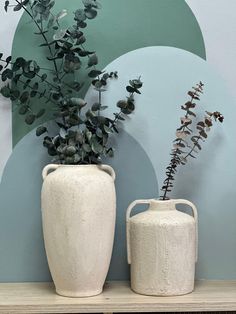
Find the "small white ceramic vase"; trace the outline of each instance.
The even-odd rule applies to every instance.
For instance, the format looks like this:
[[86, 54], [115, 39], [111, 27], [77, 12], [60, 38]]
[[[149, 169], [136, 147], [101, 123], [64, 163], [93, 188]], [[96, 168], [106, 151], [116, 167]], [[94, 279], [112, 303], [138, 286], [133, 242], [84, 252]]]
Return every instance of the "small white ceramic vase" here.
[[115, 184], [114, 186], [115, 175], [114, 171], [110, 166], [104, 165], [78, 165], [72, 166], [68, 165], [56, 165], [52, 164], [45, 167], [43, 171], [42, 204], [42, 209], [43, 229], [46, 252], [49, 266], [52, 277], [56, 287], [56, 292], [61, 295], [71, 297], [84, 297], [93, 296], [101, 293], [109, 267], [112, 252], [115, 227], [116, 203]]
[[[126, 220], [127, 224], [127, 239], [128, 263], [131, 264], [131, 286], [132, 290], [139, 294], [159, 296], [165, 296], [182, 295], [192, 292], [194, 288], [195, 264], [197, 257], [198, 238], [197, 227], [197, 210], [193, 203], [186, 200], [176, 199], [163, 201], [161, 200], [151, 199], [149, 200], [138, 200], [134, 202], [128, 207]], [[130, 218], [131, 211], [137, 204], [149, 204], [149, 209]], [[176, 210], [176, 204], [188, 204], [192, 209], [193, 217], [185, 213]]]

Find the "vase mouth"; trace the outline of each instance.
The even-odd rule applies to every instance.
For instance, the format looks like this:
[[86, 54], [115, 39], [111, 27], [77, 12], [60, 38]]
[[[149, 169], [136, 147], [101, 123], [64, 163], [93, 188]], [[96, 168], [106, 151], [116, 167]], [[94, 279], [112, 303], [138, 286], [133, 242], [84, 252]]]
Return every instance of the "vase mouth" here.
[[154, 199], [154, 200], [162, 202], [171, 202], [176, 199], [167, 198], [169, 199], [165, 199], [157, 198], [159, 199]]
[[59, 166], [57, 167], [69, 167], [67, 168], [72, 167], [99, 167], [105, 165], [103, 164], [83, 164], [71, 165], [59, 164], [55, 164]]
[[176, 209], [175, 207], [175, 203], [174, 199], [162, 200], [163, 199], [153, 198], [155, 199], [150, 199], [150, 205], [149, 210], [154, 211], [167, 211]]
[[173, 198], [163, 200], [164, 199], [158, 198], [152, 198], [149, 200], [153, 202], [157, 202], [160, 203], [158, 202], [169, 203], [167, 202], [171, 203], [177, 199], [173, 199], [175, 198], [172, 199]]

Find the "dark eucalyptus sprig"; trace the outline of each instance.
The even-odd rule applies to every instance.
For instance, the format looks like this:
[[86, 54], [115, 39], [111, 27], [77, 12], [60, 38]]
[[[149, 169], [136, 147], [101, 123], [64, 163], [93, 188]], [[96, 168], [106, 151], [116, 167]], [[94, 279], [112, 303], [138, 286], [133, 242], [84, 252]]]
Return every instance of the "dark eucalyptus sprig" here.
[[[45, 113], [45, 110], [35, 108], [34, 107], [35, 98], [44, 98], [47, 103], [57, 102], [59, 107], [64, 102], [68, 95], [74, 95], [80, 92], [84, 83], [74, 79], [75, 74], [79, 73], [84, 63], [88, 71], [88, 76], [94, 78], [103, 72], [95, 68], [98, 63], [98, 57], [94, 51], [88, 51], [83, 47], [86, 40], [83, 29], [87, 27], [87, 21], [94, 19], [97, 15], [97, 10], [100, 9], [100, 4], [95, 0], [83, 0], [84, 9], [77, 9], [74, 13], [74, 25], [65, 29], [60, 27], [60, 21], [67, 13], [66, 9], [54, 14], [53, 9], [56, 1], [51, 0], [37, 0], [33, 1], [25, 0], [14, 0], [5, 2], [4, 10], [8, 11], [9, 7], [15, 11], [24, 10], [35, 25], [37, 30], [33, 33], [39, 37], [40, 42], [39, 46], [47, 48], [48, 53], [45, 57], [52, 65], [47, 69], [41, 68], [39, 64], [34, 60], [26, 60], [20, 56], [14, 61], [10, 55], [4, 61], [2, 53], [0, 56], [0, 60], [6, 64], [0, 66], [0, 72], [3, 82], [10, 80], [15, 84], [7, 84], [1, 92], [6, 97], [10, 98], [16, 103], [20, 115], [25, 115], [25, 122], [30, 125], [32, 124]], [[86, 62], [82, 59], [87, 58]], [[11, 64], [11, 68], [7, 67]]]
[[[180, 127], [176, 131], [176, 138], [173, 142], [173, 147], [171, 153], [171, 159], [169, 164], [166, 169], [166, 178], [164, 181], [162, 188], [163, 194], [161, 197], [162, 200], [170, 199], [167, 194], [173, 189], [174, 176], [177, 172], [178, 166], [183, 165], [187, 163], [189, 157], [196, 158], [195, 154], [201, 149], [200, 141], [204, 142], [207, 137], [207, 132], [209, 132], [215, 121], [223, 122], [224, 118], [222, 114], [219, 111], [211, 112], [206, 111], [206, 115], [204, 119], [198, 122], [197, 122], [196, 126], [193, 131], [192, 127], [193, 119], [196, 119], [196, 115], [194, 111], [196, 107], [196, 102], [200, 100], [200, 96], [203, 92], [204, 83], [200, 82], [188, 92], [189, 97], [190, 95], [190, 100], [180, 107], [184, 110], [185, 114], [181, 119], [181, 123]], [[195, 135], [194, 132], [198, 132]]]
[[[28, 60], [23, 57], [18, 57], [13, 61], [11, 56], [4, 58], [0, 52], [0, 76], [5, 85], [0, 91], [3, 96], [15, 102], [19, 113], [28, 125], [32, 125], [35, 121], [44, 115], [46, 111], [54, 112], [54, 120], [58, 129], [57, 134], [51, 135], [46, 125], [40, 125], [36, 131], [37, 137], [45, 134], [43, 144], [55, 163], [68, 164], [81, 164], [100, 163], [103, 156], [113, 156], [114, 150], [109, 143], [110, 136], [114, 133], [118, 133], [118, 123], [125, 120], [125, 116], [129, 115], [135, 110], [134, 95], [139, 94], [142, 84], [140, 78], [131, 80], [126, 88], [128, 95], [125, 100], [117, 101], [117, 112], [114, 112], [114, 117], [107, 117], [103, 112], [109, 107], [102, 105], [102, 93], [106, 91], [109, 79], [118, 79], [117, 71], [108, 73], [99, 69], [98, 65], [99, 61], [96, 52], [86, 49], [86, 38], [84, 29], [88, 26], [88, 22], [96, 17], [101, 6], [97, 0], [82, 0], [84, 6], [74, 12], [74, 24], [65, 29], [60, 26], [60, 21], [67, 13], [67, 9], [55, 14], [53, 9], [55, 4], [54, 0], [11, 0], [4, 3], [6, 13], [10, 7], [15, 11], [24, 10], [36, 27], [35, 35], [40, 39], [39, 46], [47, 51], [45, 57], [50, 65], [46, 68], [42, 67], [34, 60]], [[86, 69], [88, 77], [92, 80], [92, 84], [98, 94], [98, 101], [92, 104], [87, 104], [85, 100], [80, 97], [80, 92], [85, 83], [78, 78], [82, 68]], [[42, 108], [35, 107], [35, 99], [44, 99], [46, 106]]]
[[[135, 110], [134, 97], [132, 93], [129, 93], [126, 100], [121, 100], [116, 104], [119, 111], [114, 113], [114, 120], [106, 116], [102, 113], [107, 109], [107, 106], [103, 106], [99, 95], [99, 100], [86, 110], [87, 103], [83, 99], [71, 98], [67, 106], [73, 107], [74, 115], [64, 119], [64, 123], [58, 122], [57, 123], [60, 128], [59, 135], [53, 136], [46, 136], [44, 139], [44, 145], [48, 150], [49, 155], [54, 156], [53, 161], [55, 163], [68, 164], [97, 164], [102, 162], [102, 157], [113, 157], [114, 151], [109, 142], [109, 138], [115, 133], [119, 133], [118, 126], [117, 127], [118, 122], [125, 120], [125, 116], [130, 115]], [[138, 90], [133, 93], [141, 93], [139, 90], [142, 86], [141, 80], [130, 80], [130, 84], [126, 88], [128, 91], [133, 86]], [[38, 135], [40, 135], [48, 130], [43, 126]]]

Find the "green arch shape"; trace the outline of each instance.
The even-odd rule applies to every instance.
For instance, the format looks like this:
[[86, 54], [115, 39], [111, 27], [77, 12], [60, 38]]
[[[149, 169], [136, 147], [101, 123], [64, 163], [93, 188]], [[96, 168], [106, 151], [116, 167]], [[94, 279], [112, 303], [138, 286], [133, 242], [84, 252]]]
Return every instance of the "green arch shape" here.
[[[99, 59], [100, 69], [105, 68], [106, 65], [123, 54], [136, 49], [149, 46], [170, 46], [186, 50], [195, 54], [205, 59], [206, 55], [203, 37], [197, 21], [193, 13], [184, 0], [102, 0], [102, 9], [96, 19], [91, 21], [86, 31], [87, 41], [86, 47], [97, 52]], [[38, 47], [41, 42], [37, 36], [33, 34], [34, 26], [28, 22], [28, 16], [24, 13], [16, 29], [12, 52], [13, 57], [22, 56], [26, 58], [33, 59], [46, 66], [44, 59], [45, 50]], [[17, 144], [19, 140], [36, 126], [36, 123], [29, 127], [25, 124], [22, 117], [18, 114], [17, 110], [13, 111], [13, 147]], [[68, 25], [72, 18], [72, 12], [76, 10], [81, 4], [77, 1], [71, 1], [57, 0], [55, 10], [59, 11], [65, 8], [71, 13], [64, 19], [64, 23]], [[49, 113], [42, 118], [37, 124], [47, 121], [53, 116]], [[80, 96], [84, 95], [89, 84], [88, 78], [87, 83]], [[41, 101], [37, 101], [36, 106], [43, 107], [46, 105]]]

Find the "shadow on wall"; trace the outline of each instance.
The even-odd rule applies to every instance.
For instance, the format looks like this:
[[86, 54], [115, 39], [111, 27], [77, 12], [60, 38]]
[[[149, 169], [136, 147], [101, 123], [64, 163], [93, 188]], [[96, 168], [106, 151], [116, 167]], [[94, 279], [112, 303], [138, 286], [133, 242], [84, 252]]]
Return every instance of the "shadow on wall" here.
[[[47, 154], [40, 142], [40, 139], [36, 138], [34, 130], [21, 140], [14, 150], [12, 155], [5, 169], [0, 188], [0, 282], [29, 281], [47, 281], [51, 280], [44, 249], [41, 222], [40, 197], [40, 192], [42, 183], [41, 172], [43, 168], [49, 161]], [[109, 161], [117, 172], [117, 179], [116, 183], [117, 191], [117, 222], [115, 243], [112, 261], [108, 279], [127, 279], [129, 272], [126, 260], [125, 229], [125, 211], [130, 202], [138, 198], [150, 198], [157, 194], [158, 188], [157, 180], [151, 163], [145, 152], [142, 148], [131, 136], [124, 132], [120, 133], [119, 145], [114, 159]]]

